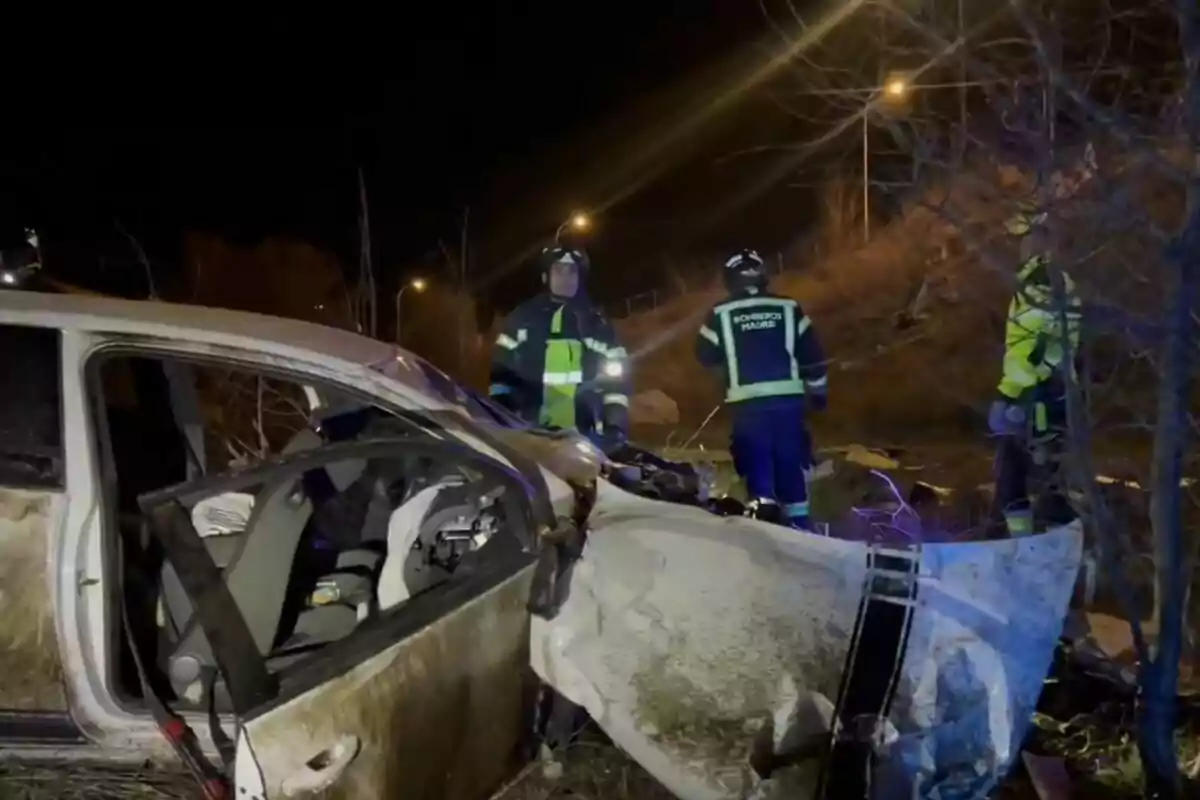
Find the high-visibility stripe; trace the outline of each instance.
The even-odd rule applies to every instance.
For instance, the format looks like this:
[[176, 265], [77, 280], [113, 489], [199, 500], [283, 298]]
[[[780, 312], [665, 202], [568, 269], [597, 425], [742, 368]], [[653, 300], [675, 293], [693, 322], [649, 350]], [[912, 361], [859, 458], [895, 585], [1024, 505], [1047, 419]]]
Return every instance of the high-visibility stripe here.
[[1027, 260], [1019, 269], [1017, 277], [1018, 281], [1022, 281], [1029, 277], [1035, 270], [1047, 264], [1046, 257], [1040, 256], [1034, 256]]
[[550, 333], [555, 334], [561, 333], [562, 330], [563, 306], [559, 306], [552, 317]]
[[1037, 402], [1034, 406], [1034, 416], [1035, 430], [1039, 433], [1043, 433], [1047, 431], [1049, 427], [1048, 420], [1048, 411], [1046, 403], [1042, 402]]
[[796, 301], [785, 298], [771, 298], [753, 297], [729, 301], [718, 305], [714, 309], [718, 314], [725, 311], [734, 311], [749, 307], [770, 307], [775, 308], [790, 307], [794, 309], [796, 305]]
[[806, 394], [804, 381], [797, 379], [756, 383], [744, 386], [731, 387], [727, 390], [726, 397], [727, 402], [736, 402], [758, 398]]
[[1032, 535], [1034, 531], [1034, 523], [1032, 511], [1027, 509], [1013, 510], [1015, 511], [1006, 512], [1004, 516], [1007, 530], [1011, 536], [1015, 537]]
[[796, 332], [797, 327], [795, 319], [795, 304], [784, 306], [785, 349], [788, 357], [790, 379], [794, 381], [799, 378], [798, 365], [795, 356]]
[[603, 395], [602, 401], [603, 405], [618, 405], [628, 407], [629, 405], [629, 400], [628, 395], [613, 393]]
[[702, 325], [698, 333], [704, 338], [715, 346], [719, 346], [720, 342], [717, 333], [711, 329], [706, 325]]
[[785, 504], [783, 509], [786, 516], [790, 517], [807, 516], [810, 511], [810, 503], [807, 501]]
[[579, 384], [583, 382], [583, 376], [581, 371], [573, 371], [569, 372], [545, 372], [543, 375], [543, 381], [544, 385], [561, 386]]
[[797, 338], [802, 337], [805, 332], [811, 327], [811, 319], [805, 315], [799, 321], [796, 330], [796, 334]]
[[729, 391], [731, 393], [739, 387], [739, 374], [738, 361], [732, 327], [731, 310], [723, 309], [716, 313], [720, 321], [725, 352], [727, 375]]
[[587, 349], [611, 360], [621, 360], [626, 358], [628, 354], [624, 347], [617, 345], [610, 346], [599, 340], [592, 338], [586, 338], [582, 341]]

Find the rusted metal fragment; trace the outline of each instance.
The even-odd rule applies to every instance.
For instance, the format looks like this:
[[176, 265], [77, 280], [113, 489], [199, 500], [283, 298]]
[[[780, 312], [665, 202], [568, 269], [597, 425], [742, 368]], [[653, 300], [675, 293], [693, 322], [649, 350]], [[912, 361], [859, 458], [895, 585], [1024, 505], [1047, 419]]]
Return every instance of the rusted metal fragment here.
[[53, 503], [62, 502], [62, 497], [49, 493], [0, 488], [0, 677], [0, 710], [67, 710], [60, 655], [54, 626], [53, 605], [47, 569], [53, 531], [51, 525]]
[[414, 635], [378, 653], [349, 672], [247, 722], [246, 731], [264, 776], [268, 796], [274, 797], [288, 777], [300, 772], [307, 761], [345, 736], [358, 736], [362, 748], [341, 779], [319, 796], [326, 798], [408, 798], [412, 800], [479, 800], [512, 775], [518, 767], [523, 735], [529, 728], [534, 697], [528, 671], [528, 615], [525, 607], [533, 575], [531, 566]]

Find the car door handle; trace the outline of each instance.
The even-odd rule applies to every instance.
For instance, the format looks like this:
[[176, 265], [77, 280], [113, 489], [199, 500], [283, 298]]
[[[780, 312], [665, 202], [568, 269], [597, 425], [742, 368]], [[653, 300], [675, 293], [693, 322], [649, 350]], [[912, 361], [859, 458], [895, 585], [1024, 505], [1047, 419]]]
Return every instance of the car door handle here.
[[352, 735], [346, 735], [341, 737], [333, 744], [309, 759], [300, 770], [287, 777], [283, 782], [281, 787], [285, 796], [290, 797], [310, 793], [323, 791], [334, 784], [359, 753], [361, 744], [359, 737]]

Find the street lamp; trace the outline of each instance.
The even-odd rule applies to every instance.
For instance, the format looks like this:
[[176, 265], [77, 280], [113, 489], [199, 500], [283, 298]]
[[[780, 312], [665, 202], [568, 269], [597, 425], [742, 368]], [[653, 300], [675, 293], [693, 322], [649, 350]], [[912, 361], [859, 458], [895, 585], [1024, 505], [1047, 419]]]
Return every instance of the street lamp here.
[[900, 77], [893, 77], [887, 81], [884, 87], [884, 91], [885, 95], [894, 100], [903, 99], [908, 91], [908, 84], [906, 80]]
[[419, 293], [424, 291], [427, 287], [427, 283], [425, 279], [420, 277], [416, 277], [400, 287], [395, 296], [395, 340], [397, 344], [400, 342], [401, 322], [401, 299], [405, 291], [410, 288]]
[[[869, 99], [862, 112], [862, 185], [863, 211], [864, 243], [870, 240], [869, 174], [869, 115], [871, 107], [871, 103]], [[881, 93], [884, 100], [889, 103], [898, 103], [906, 99], [911, 87], [908, 80], [902, 75], [894, 74], [885, 81]]]
[[582, 212], [575, 212], [556, 229], [555, 236], [555, 244], [559, 243], [562, 234], [568, 227], [578, 233], [583, 233], [590, 229], [591, 225], [591, 220], [589, 216]]

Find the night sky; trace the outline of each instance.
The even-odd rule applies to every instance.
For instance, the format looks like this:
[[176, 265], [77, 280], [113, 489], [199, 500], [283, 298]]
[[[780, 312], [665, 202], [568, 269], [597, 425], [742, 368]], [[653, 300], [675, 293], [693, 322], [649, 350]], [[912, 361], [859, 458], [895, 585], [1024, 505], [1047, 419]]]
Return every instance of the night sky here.
[[[76, 254], [125, 247], [116, 222], [143, 242], [157, 268], [169, 269], [184, 230], [206, 229], [246, 245], [276, 233], [300, 237], [336, 253], [351, 270], [356, 262], [357, 167], [366, 175], [377, 268], [389, 279], [422, 268], [440, 241], [457, 242], [462, 211], [469, 206], [474, 283], [504, 303], [505, 287], [529, 285], [519, 258], [575, 207], [597, 209], [595, 291], [609, 298], [655, 285], [657, 277], [621, 267], [650, 253], [682, 254], [751, 245], [770, 247], [795, 234], [808, 213], [795, 194], [758, 199], [738, 213], [712, 215], [752, 174], [717, 162], [724, 153], [770, 136], [777, 123], [762, 103], [743, 102], [667, 141], [672, 125], [708, 104], [726, 82], [760, 60], [764, 22], [758, 4], [742, 0], [629, 2], [566, 4], [532, 0], [423, 4], [397, 16], [334, 26], [325, 40], [289, 34], [234, 54], [225, 47], [187, 47], [168, 63], [149, 58], [120, 75], [76, 75], [84, 84], [72, 88], [87, 106], [37, 115], [13, 134], [0, 167], [4, 222], [40, 225], [46, 239], [70, 243]], [[88, 259], [78, 255], [54, 266], [72, 280], [87, 281]]]

